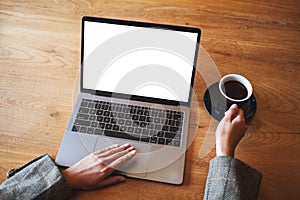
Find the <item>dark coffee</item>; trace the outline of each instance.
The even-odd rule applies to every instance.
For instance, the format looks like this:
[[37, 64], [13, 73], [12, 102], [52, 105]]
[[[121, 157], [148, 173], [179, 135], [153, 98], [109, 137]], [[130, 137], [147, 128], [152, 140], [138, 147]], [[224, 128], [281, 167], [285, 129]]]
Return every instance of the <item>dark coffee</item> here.
[[237, 99], [238, 100], [246, 98], [248, 94], [246, 87], [241, 83], [237, 81], [228, 81], [224, 83], [225, 90], [225, 94], [229, 97], [233, 99]]

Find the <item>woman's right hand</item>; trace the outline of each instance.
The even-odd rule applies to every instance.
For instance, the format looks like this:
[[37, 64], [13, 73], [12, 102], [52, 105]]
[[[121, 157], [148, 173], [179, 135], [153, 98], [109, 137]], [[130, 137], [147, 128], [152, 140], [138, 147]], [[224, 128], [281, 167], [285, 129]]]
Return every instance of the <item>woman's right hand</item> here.
[[233, 104], [229, 109], [229, 110], [225, 112], [225, 116], [224, 117], [219, 124], [216, 131], [216, 155], [219, 156], [229, 156], [234, 157], [234, 152], [237, 145], [244, 135], [248, 127], [247, 126], [245, 122], [243, 110], [238, 108], [237, 104]]

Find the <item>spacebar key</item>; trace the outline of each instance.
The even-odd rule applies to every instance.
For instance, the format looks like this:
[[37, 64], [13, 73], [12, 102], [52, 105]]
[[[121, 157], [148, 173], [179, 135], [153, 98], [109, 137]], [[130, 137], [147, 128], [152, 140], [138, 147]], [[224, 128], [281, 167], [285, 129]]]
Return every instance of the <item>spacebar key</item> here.
[[122, 132], [119, 132], [111, 130], [105, 130], [104, 133], [104, 135], [111, 137], [122, 138], [124, 139], [135, 140], [139, 141], [140, 138], [139, 137], [135, 137]]

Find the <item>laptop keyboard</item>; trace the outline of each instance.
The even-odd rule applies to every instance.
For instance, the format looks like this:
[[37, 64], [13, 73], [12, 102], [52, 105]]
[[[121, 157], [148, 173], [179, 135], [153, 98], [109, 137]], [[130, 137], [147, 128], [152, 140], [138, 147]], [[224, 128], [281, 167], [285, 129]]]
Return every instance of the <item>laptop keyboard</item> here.
[[105, 135], [110, 137], [114, 137], [149, 143], [164, 145], [169, 145], [178, 147], [181, 145], [182, 137], [182, 128], [184, 113], [176, 111], [132, 105], [85, 99], [82, 99], [82, 101], [72, 128], [72, 131], [76, 132], [99, 135]]

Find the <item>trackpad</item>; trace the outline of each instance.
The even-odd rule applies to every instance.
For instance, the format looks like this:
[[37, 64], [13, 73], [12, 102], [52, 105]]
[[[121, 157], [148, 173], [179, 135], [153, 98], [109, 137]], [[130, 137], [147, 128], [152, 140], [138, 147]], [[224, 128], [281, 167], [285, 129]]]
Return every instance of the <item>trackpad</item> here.
[[124, 163], [116, 169], [118, 170], [130, 175], [130, 174], [135, 175], [142, 176], [146, 176], [146, 173], [148, 168], [149, 154], [151, 150], [151, 146], [150, 145], [134, 142], [129, 141], [121, 139], [116, 139], [107, 137], [103, 137], [99, 136], [97, 140], [97, 141], [94, 152], [99, 150], [110, 146], [114, 144], [124, 145], [123, 144], [129, 143], [135, 148], [137, 152], [135, 156], [130, 160]]

